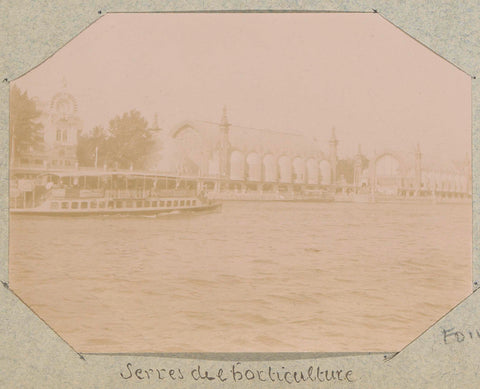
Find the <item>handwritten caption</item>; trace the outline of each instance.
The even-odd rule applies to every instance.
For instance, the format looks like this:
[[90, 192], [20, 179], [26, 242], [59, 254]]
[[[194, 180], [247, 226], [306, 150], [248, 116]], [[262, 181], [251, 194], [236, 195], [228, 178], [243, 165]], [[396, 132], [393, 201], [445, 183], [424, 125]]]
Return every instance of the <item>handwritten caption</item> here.
[[235, 362], [228, 369], [216, 368], [208, 370], [200, 365], [195, 366], [190, 369], [175, 367], [165, 367], [147, 368], [139, 366], [135, 366], [129, 362], [121, 369], [119, 375], [124, 380], [137, 381], [178, 381], [185, 380], [210, 382], [232, 383], [248, 381], [267, 382], [273, 382], [290, 385], [299, 384], [305, 382], [316, 382], [318, 383], [336, 381], [342, 381], [346, 383], [355, 381], [353, 370], [345, 370], [341, 369], [337, 370], [325, 369], [318, 366], [310, 366], [303, 370], [293, 370], [283, 367], [275, 368], [271, 366], [267, 366], [261, 369], [249, 367], [240, 362]]
[[444, 344], [461, 343], [465, 341], [474, 340], [480, 340], [480, 330], [476, 329], [458, 330], [454, 328], [448, 329], [442, 329], [442, 332]]

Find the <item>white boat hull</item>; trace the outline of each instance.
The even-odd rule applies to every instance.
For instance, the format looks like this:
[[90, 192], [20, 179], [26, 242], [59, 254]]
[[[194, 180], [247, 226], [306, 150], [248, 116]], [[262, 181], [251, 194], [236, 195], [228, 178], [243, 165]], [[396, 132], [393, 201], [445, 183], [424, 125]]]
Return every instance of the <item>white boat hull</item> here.
[[[84, 216], [107, 215], [149, 215], [179, 213], [187, 213], [208, 211], [212, 211], [221, 208], [221, 202], [192, 200], [187, 204], [185, 200], [180, 204], [181, 200], [167, 199], [161, 200], [162, 206], [125, 206], [126, 200], [99, 200], [75, 199], [73, 200], [58, 200], [48, 201], [40, 206], [32, 208], [11, 208], [10, 213], [16, 215], [55, 216]], [[103, 203], [104, 207], [100, 207], [100, 203]], [[154, 201], [149, 200], [149, 205]], [[158, 199], [155, 203], [161, 203]], [[136, 203], [133, 200], [128, 202]], [[146, 204], [143, 200], [141, 204]], [[117, 205], [121, 202], [121, 206]], [[92, 204], [95, 204], [94, 208]]]

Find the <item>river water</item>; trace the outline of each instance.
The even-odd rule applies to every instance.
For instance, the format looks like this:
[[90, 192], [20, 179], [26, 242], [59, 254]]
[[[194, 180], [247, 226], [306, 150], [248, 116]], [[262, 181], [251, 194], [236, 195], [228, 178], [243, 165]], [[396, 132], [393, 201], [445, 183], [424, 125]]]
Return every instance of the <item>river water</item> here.
[[225, 202], [222, 211], [210, 214], [161, 216], [156, 218], [108, 216], [71, 218], [12, 216], [10, 240], [10, 283], [13, 290], [79, 352], [191, 352], [374, 351], [398, 351], [420, 334], [471, 292], [471, 205], [462, 204], [424, 204], [408, 203], [386, 204], [265, 202]]

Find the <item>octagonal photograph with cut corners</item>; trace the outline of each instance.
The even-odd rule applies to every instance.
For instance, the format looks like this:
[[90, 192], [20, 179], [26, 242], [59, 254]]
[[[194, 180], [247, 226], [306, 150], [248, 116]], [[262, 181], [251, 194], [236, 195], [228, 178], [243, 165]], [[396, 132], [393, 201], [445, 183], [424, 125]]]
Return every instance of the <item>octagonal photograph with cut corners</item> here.
[[377, 14], [351, 13], [160, 13], [151, 14], [106, 14], [42, 63], [10, 84], [10, 208], [9, 287], [71, 346], [81, 353], [186, 352], [333, 352], [399, 351], [471, 293], [472, 252], [471, 97], [471, 77]]

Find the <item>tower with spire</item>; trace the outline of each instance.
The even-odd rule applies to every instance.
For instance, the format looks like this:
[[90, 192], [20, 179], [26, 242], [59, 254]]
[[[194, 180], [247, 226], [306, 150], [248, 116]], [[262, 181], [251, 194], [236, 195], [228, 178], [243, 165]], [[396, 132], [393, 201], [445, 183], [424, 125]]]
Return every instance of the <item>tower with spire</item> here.
[[222, 178], [229, 178], [230, 172], [230, 150], [229, 133], [231, 124], [229, 123], [227, 115], [227, 108], [225, 105], [223, 108], [222, 116], [220, 124], [220, 140], [219, 149], [220, 174]]
[[337, 157], [337, 150], [338, 140], [336, 137], [335, 131], [335, 127], [332, 128], [331, 136], [329, 142], [329, 158], [331, 169], [331, 183], [332, 185], [336, 185], [336, 179]]

